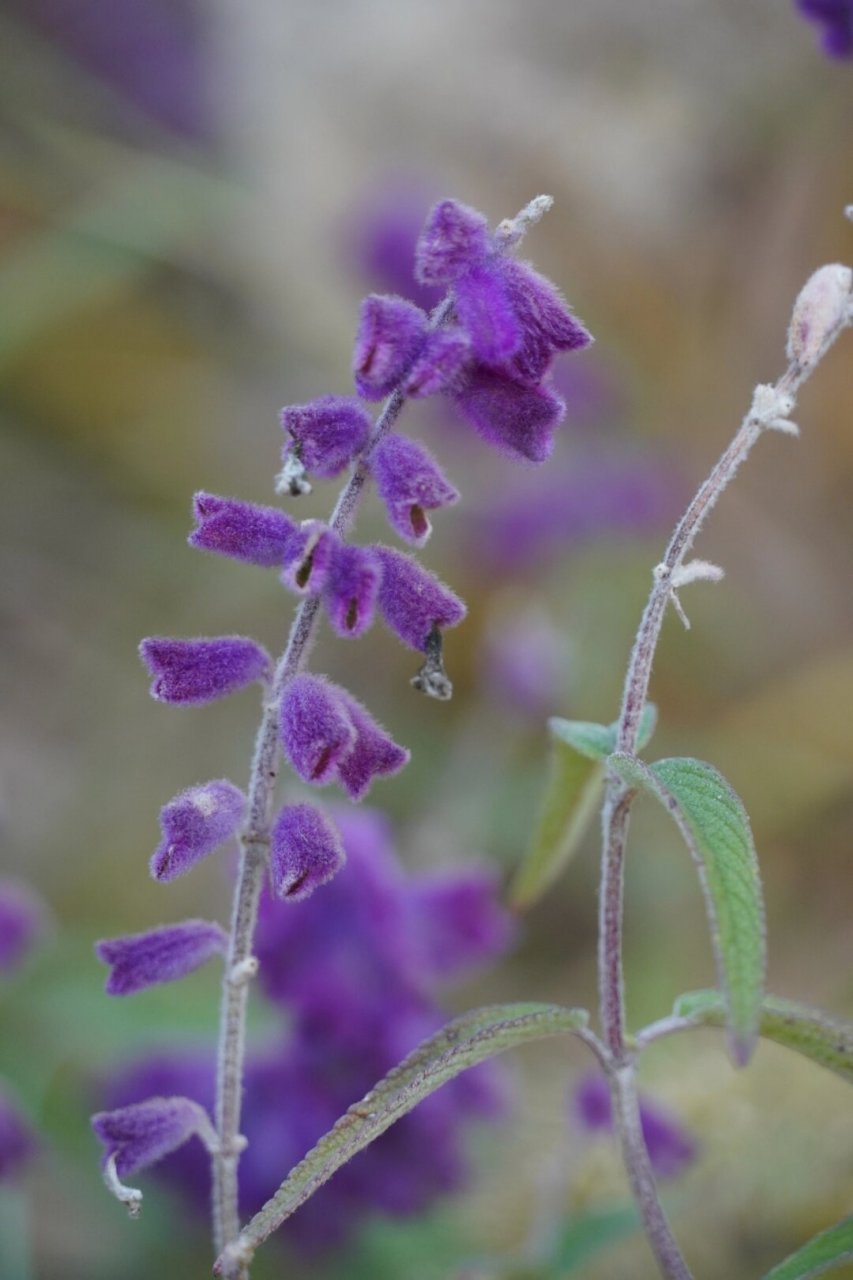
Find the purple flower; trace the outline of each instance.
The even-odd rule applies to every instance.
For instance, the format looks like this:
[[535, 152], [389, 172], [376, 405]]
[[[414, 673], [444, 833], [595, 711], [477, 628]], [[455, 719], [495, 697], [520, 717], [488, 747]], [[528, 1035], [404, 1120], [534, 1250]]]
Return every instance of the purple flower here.
[[553, 284], [526, 264], [503, 256], [500, 261], [503, 280], [520, 332], [520, 341], [506, 364], [507, 371], [519, 380], [536, 386], [548, 371], [556, 353], [580, 350], [592, 342], [591, 335], [572, 313]]
[[270, 659], [265, 650], [251, 639], [237, 636], [183, 639], [156, 637], [144, 639], [140, 646], [140, 656], [154, 678], [150, 691], [154, 699], [175, 704], [204, 703], [220, 698], [267, 677], [270, 669]]
[[283, 564], [287, 547], [298, 526], [281, 510], [199, 492], [194, 497], [194, 514], [198, 527], [190, 535], [188, 541], [194, 547], [264, 567], [275, 567]]
[[36, 1142], [32, 1131], [6, 1089], [0, 1083], [0, 1182], [16, 1177], [35, 1150]]
[[835, 58], [848, 58], [853, 56], [853, 0], [797, 0], [797, 6], [804, 17], [822, 27], [821, 45], [825, 53]]
[[281, 412], [281, 424], [288, 438], [283, 455], [286, 464], [293, 454], [297, 455], [306, 470], [322, 478], [332, 478], [341, 473], [365, 447], [372, 425], [370, 416], [355, 398], [324, 395], [304, 405], [285, 407]]
[[467, 375], [464, 384], [452, 397], [462, 415], [484, 439], [511, 457], [538, 463], [545, 461], [552, 450], [554, 432], [565, 414], [565, 402], [548, 386], [528, 386], [499, 371], [481, 365]]
[[338, 763], [338, 778], [352, 800], [359, 801], [368, 793], [374, 778], [394, 775], [407, 764], [410, 757], [409, 751], [399, 746], [370, 715], [365, 707], [343, 689], [338, 689], [345, 704], [356, 733], [353, 747]]
[[176, 925], [164, 926], [138, 934], [100, 941], [95, 946], [97, 957], [112, 968], [106, 984], [106, 993], [112, 995], [127, 995], [154, 985], [176, 980], [193, 972], [215, 955], [226, 953], [228, 937], [218, 924], [191, 918]]
[[331, 880], [344, 865], [345, 856], [340, 837], [335, 827], [322, 811], [310, 804], [295, 804], [283, 807], [275, 822], [271, 835], [270, 865], [273, 888], [278, 897], [294, 901], [301, 901], [311, 896], [315, 889]]
[[330, 527], [321, 521], [311, 519], [303, 522], [295, 532], [287, 547], [285, 567], [281, 576], [282, 582], [292, 590], [302, 595], [321, 593], [325, 585], [335, 557], [340, 547], [340, 538]]
[[431, 211], [416, 246], [415, 263], [415, 277], [421, 284], [449, 284], [485, 258], [491, 242], [486, 218], [474, 209], [451, 199], [440, 201]]
[[238, 831], [246, 816], [247, 804], [245, 795], [228, 780], [222, 779], [194, 786], [179, 794], [161, 810], [160, 821], [163, 837], [149, 862], [152, 877], [162, 882], [170, 881], [187, 872], [195, 863], [209, 854]]
[[467, 334], [455, 325], [431, 331], [428, 335], [423, 347], [404, 380], [402, 387], [404, 395], [411, 398], [422, 398], [453, 388], [471, 355], [471, 343]]
[[358, 265], [371, 287], [409, 298], [429, 311], [440, 299], [443, 291], [439, 286], [423, 286], [416, 284], [413, 273], [414, 249], [424, 221], [423, 212], [434, 197], [420, 180], [400, 175], [391, 175], [377, 186], [373, 185], [369, 199], [347, 226], [347, 257]]
[[425, 653], [430, 635], [435, 629], [440, 630], [458, 625], [466, 615], [466, 609], [462, 601], [432, 574], [424, 568], [412, 557], [383, 545], [376, 545], [375, 550], [383, 565], [383, 575], [379, 595], [379, 607], [387, 624], [406, 645]]
[[391, 525], [400, 536], [417, 546], [424, 546], [431, 532], [431, 524], [425, 513], [455, 503], [459, 497], [458, 491], [449, 484], [438, 465], [428, 452], [419, 444], [399, 435], [388, 434], [381, 441], [372, 455], [370, 464], [376, 480], [378, 491], [386, 507]]
[[474, 267], [456, 281], [454, 289], [454, 309], [460, 324], [470, 339], [473, 352], [478, 360], [490, 366], [502, 365], [518, 350], [524, 332], [509, 295], [504, 274], [504, 258], [497, 258]]
[[420, 308], [402, 298], [376, 295], [370, 295], [362, 302], [353, 358], [353, 373], [358, 393], [367, 400], [380, 400], [392, 392], [422, 347], [426, 331], [427, 317]]
[[372, 624], [382, 571], [381, 564], [372, 549], [339, 542], [335, 548], [324, 586], [324, 601], [329, 618], [335, 631], [343, 637], [357, 637], [364, 633]]
[[0, 973], [16, 968], [46, 928], [46, 911], [40, 900], [21, 882], [3, 879], [0, 883]]
[[[658, 1104], [640, 1097], [640, 1118], [643, 1135], [653, 1168], [660, 1178], [677, 1176], [695, 1160], [697, 1152], [695, 1142], [677, 1118]], [[587, 1132], [613, 1131], [613, 1122], [610, 1092], [606, 1078], [597, 1072], [584, 1076], [574, 1092], [573, 1109], [576, 1122]]]
[[286, 687], [282, 696], [280, 714], [280, 740], [285, 755], [297, 775], [304, 781], [324, 786], [336, 777], [339, 765], [353, 747], [356, 737], [356, 730], [338, 687], [318, 676], [302, 674], [293, 678]]
[[115, 1110], [96, 1113], [91, 1119], [92, 1128], [105, 1147], [104, 1162], [113, 1161], [117, 1174], [122, 1177], [157, 1162], [197, 1134], [207, 1141], [212, 1133], [210, 1118], [201, 1106], [185, 1097], [156, 1097]]

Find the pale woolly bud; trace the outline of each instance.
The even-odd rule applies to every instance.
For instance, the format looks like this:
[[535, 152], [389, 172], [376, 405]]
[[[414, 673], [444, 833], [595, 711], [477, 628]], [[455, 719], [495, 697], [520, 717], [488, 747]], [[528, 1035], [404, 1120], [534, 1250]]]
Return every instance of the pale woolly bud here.
[[696, 581], [703, 581], [720, 582], [724, 576], [724, 570], [720, 567], [704, 560], [696, 559], [685, 564], [679, 565], [672, 571], [671, 578], [672, 588], [676, 589]]
[[853, 285], [853, 273], [850, 268], [840, 264], [829, 264], [817, 270], [805, 284], [794, 305], [788, 336], [787, 354], [789, 359], [803, 366], [811, 365], [819, 358], [827, 341], [833, 336], [833, 332], [849, 318]]

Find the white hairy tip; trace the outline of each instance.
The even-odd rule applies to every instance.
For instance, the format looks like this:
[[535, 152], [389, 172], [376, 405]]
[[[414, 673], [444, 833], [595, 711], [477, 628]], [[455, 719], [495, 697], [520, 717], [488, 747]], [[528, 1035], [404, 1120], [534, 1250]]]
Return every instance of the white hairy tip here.
[[721, 567], [709, 562], [697, 559], [676, 567], [672, 572], [671, 583], [674, 590], [693, 582], [702, 581], [719, 582], [724, 576], [724, 571]]
[[853, 273], [850, 268], [840, 264], [829, 264], [817, 270], [805, 284], [794, 305], [788, 336], [787, 353], [789, 359], [803, 366], [811, 365], [819, 358], [825, 344], [832, 334], [845, 320], [849, 313], [853, 288]]

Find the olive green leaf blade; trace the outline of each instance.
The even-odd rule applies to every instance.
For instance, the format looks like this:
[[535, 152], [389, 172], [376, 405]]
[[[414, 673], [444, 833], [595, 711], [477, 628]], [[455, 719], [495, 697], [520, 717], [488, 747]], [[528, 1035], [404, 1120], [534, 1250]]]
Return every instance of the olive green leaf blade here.
[[748, 818], [740, 799], [718, 771], [705, 762], [687, 758], [664, 759], [648, 766], [632, 756], [616, 753], [609, 758], [609, 765], [628, 785], [648, 792], [659, 800], [678, 826], [697, 868], [704, 897], [721, 988], [724, 998], [731, 1055], [736, 1064], [744, 1065], [750, 1057], [757, 1034], [765, 971], [764, 909], [758, 865]]
[[[278, 1191], [257, 1213], [239, 1235], [238, 1247], [250, 1253], [344, 1164], [440, 1086], [476, 1064], [526, 1042], [582, 1029], [588, 1022], [588, 1011], [538, 1003], [518, 1003], [485, 1007], [460, 1016], [424, 1042], [340, 1118], [285, 1179]], [[224, 1254], [217, 1266], [229, 1273]]]
[[816, 1236], [765, 1275], [764, 1280], [802, 1280], [822, 1274], [839, 1264], [853, 1260], [853, 1214]]
[[[759, 1029], [760, 1036], [800, 1053], [853, 1084], [853, 1024], [833, 1017], [820, 1010], [778, 997], [766, 995], [760, 1007]], [[674, 1015], [689, 1018], [698, 1024], [720, 1026], [725, 1025], [725, 1010], [722, 998], [718, 992], [709, 990], [687, 993], [679, 997], [674, 1006]]]
[[[603, 761], [615, 750], [617, 737], [615, 724], [607, 726], [590, 722], [571, 721], [555, 717], [547, 722], [553, 742], [545, 787], [538, 817], [529, 844], [510, 888], [509, 901], [515, 908], [526, 909], [539, 899], [570, 861], [589, 827], [599, 805], [603, 789], [604, 775]], [[654, 704], [645, 705], [639, 728], [638, 750], [647, 744], [655, 728], [657, 713]]]

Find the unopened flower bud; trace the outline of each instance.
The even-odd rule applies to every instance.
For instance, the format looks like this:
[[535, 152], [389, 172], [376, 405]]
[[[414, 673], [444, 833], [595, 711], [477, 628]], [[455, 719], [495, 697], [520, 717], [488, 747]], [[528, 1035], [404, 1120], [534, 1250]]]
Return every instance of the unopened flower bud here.
[[271, 833], [270, 868], [274, 890], [279, 897], [298, 902], [310, 896], [316, 888], [328, 882], [345, 864], [345, 854], [340, 837], [335, 827], [322, 811], [310, 804], [286, 805], [278, 815]]
[[270, 669], [270, 659], [265, 650], [251, 639], [237, 636], [211, 638], [181, 639], [154, 637], [143, 640], [140, 646], [140, 656], [154, 678], [150, 691], [154, 698], [169, 703], [204, 703], [223, 697], [267, 676]]
[[245, 819], [247, 808], [246, 796], [232, 783], [223, 779], [194, 786], [179, 794], [161, 810], [160, 821], [163, 837], [150, 862], [151, 875], [160, 882], [167, 882], [186, 873], [192, 865], [212, 852], [237, 832]]
[[194, 496], [194, 515], [199, 527], [189, 536], [189, 545], [263, 567], [273, 567], [283, 565], [287, 544], [296, 530], [295, 522], [281, 510], [199, 492]]
[[282, 696], [280, 714], [280, 740], [285, 755], [295, 772], [303, 781], [323, 786], [334, 780], [340, 763], [352, 749], [356, 736], [356, 730], [338, 689], [332, 683], [317, 676], [302, 674], [293, 678], [286, 687]]
[[112, 967], [106, 985], [106, 993], [112, 995], [127, 995], [151, 986], [180, 979], [204, 965], [212, 956], [226, 952], [228, 939], [223, 929], [215, 923], [193, 918], [175, 925], [165, 926], [137, 934], [99, 941], [95, 949], [99, 959]]
[[809, 366], [819, 358], [826, 342], [849, 317], [853, 303], [853, 273], [850, 268], [840, 264], [829, 264], [817, 270], [804, 285], [795, 303], [788, 334], [787, 357], [801, 366]]
[[491, 245], [487, 219], [476, 210], [452, 199], [447, 199], [437, 204], [431, 211], [416, 246], [415, 277], [420, 284], [449, 284], [485, 257]]
[[290, 457], [295, 451], [305, 470], [322, 478], [331, 478], [340, 474], [366, 445], [371, 427], [371, 417], [355, 398], [324, 395], [306, 404], [285, 407], [281, 412], [281, 424], [289, 438], [284, 451], [285, 467]]
[[376, 545], [375, 550], [383, 566], [383, 576], [379, 594], [379, 607], [387, 624], [406, 645], [425, 653], [428, 639], [433, 628], [442, 629], [458, 625], [466, 615], [465, 604], [434, 575], [424, 568], [412, 557], [382, 545]]
[[398, 297], [369, 295], [362, 303], [353, 359], [353, 373], [359, 394], [369, 400], [378, 400], [390, 394], [419, 352], [426, 334], [427, 318], [424, 312], [414, 304]]

